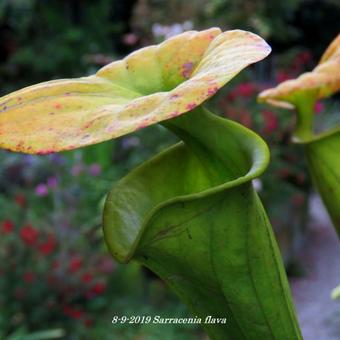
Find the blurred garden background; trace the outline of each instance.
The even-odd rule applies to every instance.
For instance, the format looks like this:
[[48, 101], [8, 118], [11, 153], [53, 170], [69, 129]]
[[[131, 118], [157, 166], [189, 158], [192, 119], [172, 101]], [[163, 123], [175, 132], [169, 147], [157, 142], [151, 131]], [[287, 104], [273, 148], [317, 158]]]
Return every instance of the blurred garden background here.
[[[309, 241], [309, 227], [315, 223], [309, 211], [313, 193], [301, 150], [289, 143], [295, 115], [256, 103], [256, 97], [260, 91], [314, 68], [321, 54], [340, 30], [340, 2], [335, 0], [212, 0], [208, 1], [148, 0], [0, 0], [0, 95], [44, 80], [90, 75], [103, 66], [140, 47], [159, 42], [182, 31], [219, 26], [224, 30], [238, 28], [258, 33], [272, 46], [273, 52], [269, 57], [244, 71], [218, 94], [209, 105], [218, 113], [257, 131], [271, 146], [272, 162], [265, 175], [255, 185], [266, 207], [277, 236], [288, 273], [293, 281], [308, 276], [308, 271], [299, 255]], [[165, 317], [190, 316], [188, 311], [160, 280], [136, 264], [119, 265], [110, 256], [103, 241], [101, 229], [101, 214], [105, 194], [115, 181], [146, 159], [175, 142], [176, 138], [159, 126], [154, 126], [121, 138], [83, 149], [47, 156], [30, 156], [0, 151], [0, 339], [160, 339], [195, 339], [205, 337], [196, 325], [111, 325], [113, 315], [161, 315]], [[317, 103], [317, 129], [340, 123], [340, 99], [333, 95], [332, 99]]]

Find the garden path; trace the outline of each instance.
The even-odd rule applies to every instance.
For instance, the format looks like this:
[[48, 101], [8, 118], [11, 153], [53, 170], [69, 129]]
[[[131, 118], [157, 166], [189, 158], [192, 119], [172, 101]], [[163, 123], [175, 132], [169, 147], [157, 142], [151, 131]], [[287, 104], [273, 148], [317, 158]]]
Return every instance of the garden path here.
[[304, 340], [340, 340], [340, 300], [333, 301], [330, 297], [331, 290], [335, 287], [340, 284], [340, 245], [339, 241], [326, 212], [320, 200], [317, 196], [313, 196], [311, 202], [311, 212], [310, 227], [304, 245], [302, 246], [298, 256], [298, 262], [306, 273], [302, 277], [291, 279], [292, 289], [299, 320], [303, 335]]

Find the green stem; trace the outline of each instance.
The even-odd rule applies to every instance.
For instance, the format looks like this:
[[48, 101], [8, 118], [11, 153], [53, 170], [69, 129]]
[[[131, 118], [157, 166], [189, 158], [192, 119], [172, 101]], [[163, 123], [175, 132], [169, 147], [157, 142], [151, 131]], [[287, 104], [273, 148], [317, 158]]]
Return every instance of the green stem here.
[[313, 136], [314, 112], [315, 99], [313, 97], [305, 96], [301, 98], [296, 103], [297, 116], [296, 127], [294, 134], [295, 138], [301, 141], [308, 140]]

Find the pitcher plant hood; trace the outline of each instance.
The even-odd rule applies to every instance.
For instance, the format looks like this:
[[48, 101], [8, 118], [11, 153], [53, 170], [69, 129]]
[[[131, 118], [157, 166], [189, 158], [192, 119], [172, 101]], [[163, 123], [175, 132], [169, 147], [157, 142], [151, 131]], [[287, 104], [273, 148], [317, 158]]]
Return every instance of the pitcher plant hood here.
[[283, 108], [292, 109], [295, 107], [302, 96], [307, 96], [313, 100], [314, 102], [320, 99], [325, 98], [340, 90], [340, 34], [339, 33], [324, 53], [317, 66], [313, 71], [302, 74], [297, 79], [289, 80], [283, 82], [274, 88], [263, 91], [259, 96], [259, 101], [268, 103]]
[[202, 31], [189, 31], [171, 38], [158, 45], [143, 48], [118, 61], [113, 62], [102, 68], [94, 75], [82, 78], [54, 80], [31, 86], [12, 93], [0, 98], [0, 148], [31, 154], [44, 154], [77, 148], [101, 142], [127, 134], [136, 130], [183, 114], [199, 105], [210, 97], [245, 67], [262, 59], [270, 53], [271, 49], [261, 37], [249, 32], [238, 30], [223, 32], [217, 27]]

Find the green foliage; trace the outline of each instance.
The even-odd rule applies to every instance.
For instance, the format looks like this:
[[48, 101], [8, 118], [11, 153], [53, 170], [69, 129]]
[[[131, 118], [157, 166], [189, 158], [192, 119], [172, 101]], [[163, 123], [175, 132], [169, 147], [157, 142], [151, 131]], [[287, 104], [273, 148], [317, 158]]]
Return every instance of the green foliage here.
[[[98, 163], [93, 163], [94, 159], [88, 164], [83, 162], [87, 149], [61, 155], [42, 157], [0, 153], [0, 191], [0, 339], [10, 338], [23, 340], [39, 336], [45, 330], [59, 329], [63, 339], [111, 339], [114, 333], [117, 337], [129, 338], [135, 336], [156, 336], [163, 330], [168, 339], [184, 334], [193, 340], [200, 333], [194, 325], [186, 328], [160, 325], [113, 326], [111, 320], [113, 315], [154, 315], [186, 317], [190, 314], [167, 289], [160, 281], [147, 279], [139, 265], [121, 266], [113, 262], [111, 257], [103, 247], [102, 234], [99, 228], [101, 207], [98, 203], [105, 194], [108, 186], [137, 161], [134, 157], [122, 167], [104, 169], [99, 176]], [[143, 143], [143, 136], [133, 136], [139, 143]], [[154, 143], [151, 136], [147, 134], [148, 143]], [[158, 129], [154, 129], [154, 137], [158, 137]], [[46, 184], [47, 191], [40, 189]], [[56, 335], [56, 330], [47, 334]], [[57, 183], [50, 180], [57, 177]], [[137, 149], [141, 145], [131, 145]]]
[[[233, 0], [214, 0], [205, 6], [205, 14], [209, 22], [216, 21], [221, 22], [229, 26], [244, 27], [245, 29], [254, 30], [267, 39], [273, 38], [277, 38], [284, 41], [294, 38], [298, 33], [296, 29], [291, 25], [289, 25], [289, 21], [293, 13], [303, 1], [301, 0], [289, 0], [284, 2], [267, 0], [261, 1], [253, 1], [245, 0], [241, 1]], [[227, 19], [225, 18], [225, 14], [227, 14]]]
[[0, 64], [0, 70], [1, 78], [4, 83], [0, 90], [2, 94], [30, 84], [35, 83], [47, 78], [74, 76], [88, 72], [91, 67], [98, 68], [95, 64], [96, 55], [111, 55], [116, 52], [120, 42], [112, 39], [116, 36], [122, 36], [126, 27], [122, 18], [116, 20], [112, 20], [118, 4], [108, 0], [78, 2], [53, 0], [47, 2], [34, 0], [16, 1], [9, 1], [5, 0], [0, 3], [0, 24], [3, 28], [3, 42], [2, 61], [8, 64]]

